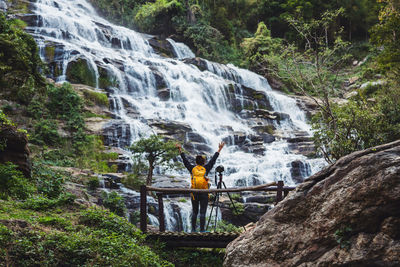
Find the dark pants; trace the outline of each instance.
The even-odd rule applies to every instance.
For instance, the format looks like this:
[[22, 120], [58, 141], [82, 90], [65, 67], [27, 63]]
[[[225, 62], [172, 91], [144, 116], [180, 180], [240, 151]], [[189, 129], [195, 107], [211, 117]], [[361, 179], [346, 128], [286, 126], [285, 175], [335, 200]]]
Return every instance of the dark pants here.
[[208, 202], [208, 193], [194, 193], [194, 200], [192, 195], [191, 197], [192, 207], [192, 216], [191, 220], [192, 228], [192, 232], [196, 232], [196, 223], [197, 217], [199, 210], [199, 204], [200, 206], [200, 231], [204, 231], [205, 221], [206, 217], [206, 213]]

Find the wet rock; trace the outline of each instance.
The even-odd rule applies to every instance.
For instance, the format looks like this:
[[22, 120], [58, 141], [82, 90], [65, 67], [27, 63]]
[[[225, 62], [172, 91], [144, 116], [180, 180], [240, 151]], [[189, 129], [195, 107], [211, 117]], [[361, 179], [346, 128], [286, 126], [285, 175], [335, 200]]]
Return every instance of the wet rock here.
[[173, 57], [175, 56], [173, 46], [166, 40], [156, 36], [148, 40], [149, 44], [152, 46], [155, 51], [162, 55], [169, 57]]
[[192, 132], [188, 132], [186, 135], [186, 139], [184, 139], [188, 142], [205, 143], [206, 143], [206, 140], [199, 134]]
[[156, 88], [159, 89], [166, 88], [167, 86], [167, 84], [164, 78], [164, 77], [161, 72], [157, 70], [153, 67], [150, 67], [154, 76], [156, 83]]
[[224, 266], [363, 266], [400, 266], [400, 241], [399, 237], [400, 199], [400, 140], [395, 142], [353, 153], [340, 159], [334, 164], [307, 179], [292, 193], [270, 211], [263, 215], [254, 228], [244, 233], [227, 246]]
[[[27, 23], [27, 25], [31, 26], [32, 27], [43, 27], [43, 20], [42, 16], [35, 14], [21, 14], [23, 15], [18, 15], [18, 18], [22, 20]], [[1, 9], [1, 1], [0, 3], [0, 11]]]
[[25, 177], [31, 177], [31, 163], [29, 158], [30, 156], [30, 151], [28, 147], [28, 142], [27, 135], [23, 132], [19, 131], [15, 126], [2, 125], [0, 129], [0, 141], [3, 147], [0, 151], [0, 163], [12, 162], [13, 164], [17, 165], [17, 169], [21, 171]]
[[107, 146], [111, 146], [120, 147], [124, 148], [130, 145], [131, 133], [130, 125], [120, 120], [112, 120], [106, 124], [103, 131], [104, 143]]
[[171, 92], [169, 88], [159, 88], [161, 89], [157, 89], [157, 95], [162, 101], [166, 101], [170, 99], [171, 95]]
[[307, 177], [310, 176], [311, 172], [311, 168], [309, 164], [299, 160], [297, 160], [290, 163], [291, 170], [290, 168], [290, 170], [293, 181], [297, 184], [302, 182], [306, 176]]
[[183, 62], [187, 64], [191, 64], [196, 66], [202, 71], [208, 70], [207, 69], [207, 63], [204, 59], [197, 57], [193, 58], [187, 58], [182, 60]]

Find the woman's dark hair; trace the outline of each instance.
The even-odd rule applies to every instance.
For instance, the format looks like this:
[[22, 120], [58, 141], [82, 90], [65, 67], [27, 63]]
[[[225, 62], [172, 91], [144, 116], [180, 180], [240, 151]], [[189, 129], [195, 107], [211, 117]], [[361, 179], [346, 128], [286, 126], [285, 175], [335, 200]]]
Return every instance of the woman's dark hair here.
[[204, 165], [206, 160], [205, 157], [206, 156], [201, 155], [197, 155], [195, 161], [197, 165], [201, 165], [202, 166]]

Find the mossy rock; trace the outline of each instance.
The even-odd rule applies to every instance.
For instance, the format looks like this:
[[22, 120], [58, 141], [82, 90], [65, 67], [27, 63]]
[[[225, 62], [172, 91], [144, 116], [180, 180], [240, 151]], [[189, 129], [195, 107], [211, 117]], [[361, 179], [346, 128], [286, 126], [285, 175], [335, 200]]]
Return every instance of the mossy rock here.
[[99, 88], [100, 88], [104, 89], [108, 87], [118, 87], [118, 83], [116, 77], [111, 74], [107, 69], [102, 67], [98, 67], [99, 75]]
[[46, 46], [44, 50], [45, 52], [45, 58], [47, 62], [51, 62], [54, 61], [55, 53], [55, 47], [53, 46]]
[[17, 13], [26, 14], [31, 12], [32, 8], [32, 6], [30, 2], [26, 0], [7, 0], [8, 12], [11, 13], [15, 14]]
[[83, 84], [94, 87], [96, 86], [96, 76], [94, 71], [90, 65], [89, 65], [87, 60], [82, 58], [70, 62], [67, 67], [66, 74], [67, 80], [72, 83], [76, 83]]

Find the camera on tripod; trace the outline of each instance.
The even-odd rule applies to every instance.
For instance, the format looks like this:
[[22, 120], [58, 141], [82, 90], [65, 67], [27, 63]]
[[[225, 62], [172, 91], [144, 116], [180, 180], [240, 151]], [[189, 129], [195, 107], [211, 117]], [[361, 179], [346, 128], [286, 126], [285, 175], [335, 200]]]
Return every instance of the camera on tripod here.
[[220, 165], [216, 167], [216, 172], [220, 173], [224, 172], [224, 166]]

